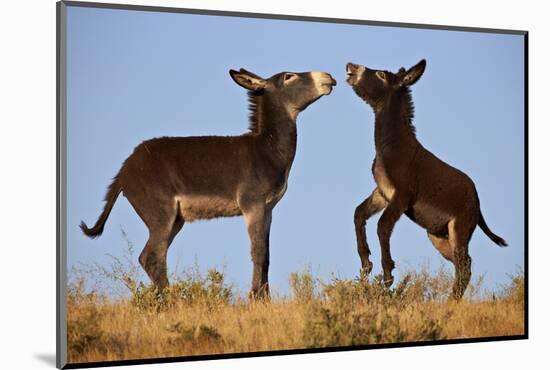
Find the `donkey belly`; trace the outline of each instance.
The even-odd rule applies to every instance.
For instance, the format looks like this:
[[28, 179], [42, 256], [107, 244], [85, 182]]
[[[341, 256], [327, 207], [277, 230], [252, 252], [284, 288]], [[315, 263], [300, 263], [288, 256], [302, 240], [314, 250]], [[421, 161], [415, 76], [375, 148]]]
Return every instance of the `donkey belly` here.
[[226, 198], [213, 195], [180, 195], [175, 198], [178, 204], [180, 214], [186, 222], [203, 219], [210, 219], [220, 217], [229, 217], [242, 215], [242, 213], [236, 201], [231, 199]]
[[411, 206], [405, 213], [411, 220], [432, 234], [436, 235], [445, 236], [448, 232], [447, 226], [452, 217], [449, 213], [433, 204], [425, 203], [420, 201]]

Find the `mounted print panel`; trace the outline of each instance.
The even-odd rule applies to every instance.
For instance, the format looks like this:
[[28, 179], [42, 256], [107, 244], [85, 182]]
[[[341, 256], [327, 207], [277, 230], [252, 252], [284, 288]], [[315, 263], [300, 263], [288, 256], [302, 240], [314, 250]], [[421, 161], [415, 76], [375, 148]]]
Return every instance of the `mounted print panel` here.
[[58, 367], [66, 368], [440, 344], [527, 338], [527, 121], [526, 68], [527, 32], [287, 16], [69, 2], [58, 3]]

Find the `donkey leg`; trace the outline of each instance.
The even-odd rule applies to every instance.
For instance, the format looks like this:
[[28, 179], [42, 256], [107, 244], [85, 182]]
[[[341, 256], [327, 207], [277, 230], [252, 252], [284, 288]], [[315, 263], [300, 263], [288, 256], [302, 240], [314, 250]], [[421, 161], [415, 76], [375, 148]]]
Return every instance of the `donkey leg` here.
[[394, 226], [406, 209], [407, 199], [400, 197], [396, 192], [388, 204], [378, 222], [377, 229], [377, 233], [379, 238], [381, 249], [382, 264], [384, 277], [384, 282], [387, 287], [390, 287], [393, 283], [394, 278], [391, 271], [395, 268], [395, 264], [391, 257], [390, 246], [390, 239]]
[[149, 234], [149, 239], [145, 247], [142, 251], [139, 257], [139, 262], [150, 278], [160, 291], [164, 290], [169, 284], [167, 273], [167, 251], [177, 233], [183, 228], [184, 221], [182, 217], [176, 214], [176, 210], [166, 212], [170, 209], [167, 206], [164, 213], [162, 207], [159, 207], [156, 220], [148, 220]]
[[470, 281], [471, 275], [471, 258], [468, 252], [468, 244], [475, 226], [459, 224], [456, 220], [452, 220], [449, 224], [449, 241], [453, 251], [453, 262], [455, 266], [455, 281], [453, 286], [452, 297], [457, 301], [461, 299]]
[[428, 237], [437, 250], [440, 252], [443, 257], [449, 261], [454, 263], [454, 253], [451, 245], [448, 238], [440, 237], [433, 234], [428, 233]]
[[262, 271], [263, 282], [260, 289], [259, 295], [266, 299], [270, 298], [269, 286], [268, 281], [269, 259], [270, 241], [270, 231], [272, 219], [272, 209], [266, 209], [264, 216], [264, 229], [265, 251], [266, 249], [265, 256], [262, 266]]
[[150, 235], [145, 247], [142, 251], [139, 257], [139, 262], [150, 278], [160, 291], [164, 290], [169, 284], [167, 276], [166, 256], [169, 244], [170, 232], [169, 230], [164, 232], [154, 231], [150, 231]]
[[171, 230], [169, 239], [168, 246], [169, 247], [173, 241], [173, 240], [178, 233], [182, 228], [184, 225], [185, 221], [182, 217], [178, 215], [175, 220]]
[[361, 260], [362, 274], [368, 275], [371, 272], [373, 265], [369, 258], [371, 253], [367, 242], [365, 226], [366, 228], [366, 221], [373, 215], [377, 213], [387, 205], [387, 202], [380, 192], [378, 188], [376, 188], [369, 197], [362, 202], [356, 209], [354, 215], [355, 232], [356, 232], [358, 254], [359, 254]]
[[253, 271], [250, 298], [257, 299], [269, 299], [268, 273], [269, 263], [269, 247], [267, 241], [267, 236], [269, 232], [267, 225], [270, 225], [271, 211], [266, 209], [264, 204], [256, 204], [246, 208], [243, 212], [244, 217], [251, 243], [251, 255], [253, 263]]

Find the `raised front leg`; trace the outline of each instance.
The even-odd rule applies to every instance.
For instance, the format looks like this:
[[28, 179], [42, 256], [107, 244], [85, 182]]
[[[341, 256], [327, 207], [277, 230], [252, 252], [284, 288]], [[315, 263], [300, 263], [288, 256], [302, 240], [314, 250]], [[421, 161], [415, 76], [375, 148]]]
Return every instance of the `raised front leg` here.
[[400, 194], [395, 193], [382, 214], [379, 220], [377, 230], [381, 248], [381, 255], [384, 278], [384, 282], [387, 287], [390, 287], [393, 283], [394, 278], [391, 271], [395, 268], [395, 264], [391, 257], [390, 246], [390, 238], [395, 224], [407, 208], [408, 199]]
[[253, 274], [250, 294], [250, 298], [255, 299], [269, 299], [268, 271], [269, 267], [269, 233], [271, 222], [271, 209], [267, 209], [263, 203], [253, 205], [244, 210], [243, 213], [251, 243], [251, 255], [253, 263]]
[[355, 210], [354, 219], [355, 229], [357, 241], [357, 247], [361, 262], [361, 266], [362, 268], [361, 273], [367, 275], [371, 272], [373, 265], [369, 258], [371, 253], [367, 241], [365, 228], [366, 226], [366, 222], [370, 217], [383, 209], [387, 204], [387, 202], [380, 192], [378, 188], [376, 188], [369, 197], [364, 200]]

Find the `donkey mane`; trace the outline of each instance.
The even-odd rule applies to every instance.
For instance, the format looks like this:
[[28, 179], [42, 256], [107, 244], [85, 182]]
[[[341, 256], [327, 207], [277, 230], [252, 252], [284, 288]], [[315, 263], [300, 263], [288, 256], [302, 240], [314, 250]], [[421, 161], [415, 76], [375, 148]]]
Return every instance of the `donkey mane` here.
[[263, 90], [259, 91], [248, 91], [249, 115], [249, 130], [251, 134], [257, 134], [261, 133], [262, 129], [262, 119], [261, 121], [262, 113], [262, 108]]
[[402, 88], [400, 100], [400, 117], [403, 117], [404, 121], [409, 134], [416, 139], [416, 128], [413, 123], [414, 115], [414, 106], [410, 89], [408, 86]]
[[[376, 104], [379, 108], [375, 109], [375, 146], [380, 149], [391, 143], [395, 143], [395, 140], [405, 134], [410, 137], [413, 141], [417, 141], [416, 134], [416, 129], [413, 123], [414, 113], [414, 106], [409, 87], [405, 86], [396, 91], [392, 95], [385, 98], [381, 98], [382, 102]], [[368, 99], [365, 95], [362, 99], [368, 102]]]

